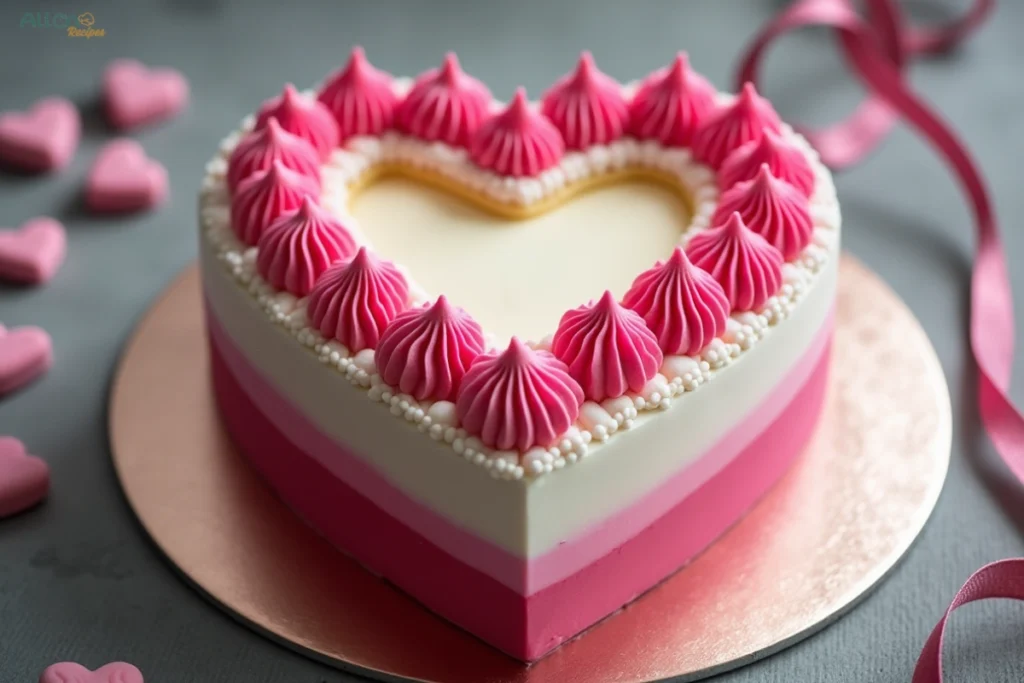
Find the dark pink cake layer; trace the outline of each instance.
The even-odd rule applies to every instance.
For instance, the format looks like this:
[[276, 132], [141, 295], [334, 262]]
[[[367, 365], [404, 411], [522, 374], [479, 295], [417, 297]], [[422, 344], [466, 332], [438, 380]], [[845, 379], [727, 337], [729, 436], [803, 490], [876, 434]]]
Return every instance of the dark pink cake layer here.
[[[248, 362], [215, 320], [209, 319], [214, 386], [225, 425], [243, 454], [287, 504], [328, 540], [439, 614], [514, 657], [531, 662], [641, 594], [690, 560], [737, 520], [781, 476], [809, 438], [822, 404], [827, 378], [829, 325], [823, 331], [820, 358], [811, 372], [800, 372], [804, 383], [786, 409], [732, 462], [645, 530], [581, 571], [532, 595], [524, 596], [435, 546], [328, 471], [319, 462], [288, 439], [249, 397], [276, 390]], [[288, 419], [304, 420], [296, 410]]]

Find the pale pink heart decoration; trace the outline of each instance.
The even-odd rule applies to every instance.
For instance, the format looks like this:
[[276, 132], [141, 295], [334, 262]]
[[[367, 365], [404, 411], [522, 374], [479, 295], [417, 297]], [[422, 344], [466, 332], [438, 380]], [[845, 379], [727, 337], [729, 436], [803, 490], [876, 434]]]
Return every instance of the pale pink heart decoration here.
[[81, 121], [77, 108], [65, 98], [53, 97], [40, 100], [26, 112], [6, 112], [0, 115], [0, 161], [10, 167], [26, 171], [39, 172], [56, 170], [64, 167], [69, 163], [77, 148], [81, 132]]
[[56, 220], [48, 217], [37, 217], [23, 224], [19, 229], [0, 231], [0, 279], [24, 284], [39, 284], [48, 281], [56, 272], [64, 260], [66, 248], [65, 230], [62, 224]]
[[105, 665], [95, 671], [90, 671], [77, 663], [67, 662], [50, 665], [40, 676], [39, 683], [144, 683], [143, 677], [139, 669], [132, 665], [124, 662], [116, 662]]
[[103, 96], [106, 115], [111, 125], [122, 130], [170, 118], [183, 109], [189, 100], [189, 85], [184, 76], [176, 70], [168, 68], [149, 68], [134, 59], [118, 59], [107, 66], [103, 78]]
[[51, 367], [53, 359], [51, 338], [45, 330], [32, 326], [24, 326], [8, 330], [0, 324], [0, 396], [10, 393], [30, 383], [42, 375]]
[[28, 454], [22, 442], [13, 437], [5, 436], [0, 438], [0, 519], [25, 511], [43, 501], [48, 493], [50, 481], [50, 471], [48, 465], [38, 457]]
[[147, 157], [141, 145], [133, 140], [121, 138], [108, 143], [100, 152], [90, 171], [86, 182], [85, 199], [88, 209], [99, 212], [129, 212], [153, 207], [165, 199], [168, 189], [167, 171], [160, 163]]

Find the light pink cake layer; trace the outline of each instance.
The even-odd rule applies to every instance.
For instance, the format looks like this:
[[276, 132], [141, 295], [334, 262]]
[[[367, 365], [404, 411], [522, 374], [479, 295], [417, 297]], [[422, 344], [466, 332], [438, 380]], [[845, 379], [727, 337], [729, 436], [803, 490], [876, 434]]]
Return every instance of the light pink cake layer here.
[[[283, 499], [324, 536], [446, 618], [517, 658], [533, 660], [633, 599], [693, 557], [736, 520], [776, 481], [809, 436], [824, 394], [830, 321], [819, 335], [817, 364], [810, 353], [780, 386], [780, 393], [770, 398], [745, 423], [770, 425], [735, 457], [707, 458], [706, 482], [650, 526], [583, 569], [528, 596], [423, 538], [423, 534], [398, 520], [394, 507], [413, 506], [405, 511], [433, 517], [430, 524], [461, 535], [470, 549], [506, 555], [501, 564], [508, 569], [518, 562], [520, 575], [525, 575], [529, 564], [446, 522], [387, 483], [358, 458], [318, 432], [253, 369], [216, 322], [210, 318], [214, 378], [219, 403], [226, 424], [242, 451]], [[379, 480], [368, 489], [348, 484], [309, 452], [330, 446], [347, 462], [347, 475], [357, 471]], [[392, 514], [370, 500], [384, 494]], [[597, 539], [600, 526], [581, 537]]]
[[333, 475], [344, 480], [373, 501], [387, 501], [387, 511], [432, 542], [523, 595], [530, 595], [564, 579], [639, 532], [700, 486], [729, 463], [778, 416], [813, 369], [813, 362], [822, 352], [832, 325], [831, 313], [800, 363], [790, 370], [773, 394], [753, 411], [737, 422], [737, 426], [700, 457], [689, 462], [655, 489], [628, 507], [618, 511], [574, 537], [568, 538], [552, 550], [533, 558], [522, 558], [470, 532], [414, 499], [382, 477], [366, 460], [352, 453], [321, 431], [258, 373], [219, 323], [210, 322], [210, 332], [220, 343], [225, 359], [263, 414], [268, 415], [291, 442], [313, 457]]

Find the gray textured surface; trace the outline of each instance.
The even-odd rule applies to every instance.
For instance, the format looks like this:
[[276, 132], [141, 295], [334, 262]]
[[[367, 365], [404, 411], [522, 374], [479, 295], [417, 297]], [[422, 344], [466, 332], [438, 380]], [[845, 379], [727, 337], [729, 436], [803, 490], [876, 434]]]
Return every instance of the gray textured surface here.
[[[108, 132], [91, 114], [83, 144], [70, 170], [49, 179], [0, 176], [0, 224], [13, 225], [33, 215], [52, 213], [67, 222], [70, 258], [53, 283], [38, 290], [0, 290], [0, 320], [7, 324], [41, 324], [54, 335], [57, 365], [42, 382], [0, 404], [0, 433], [18, 435], [53, 466], [53, 495], [43, 508], [0, 524], [0, 682], [29, 683], [50, 662], [71, 658], [93, 666], [119, 657], [137, 663], [153, 682], [311, 682], [352, 680], [260, 638], [223, 615], [177, 578], [145, 538], [119, 493], [109, 458], [105, 419], [109, 380], [121, 347], [150, 301], [195, 254], [194, 198], [203, 164], [222, 135], [285, 81], [310, 84], [344, 60], [351, 44], [361, 42], [377, 65], [407, 75], [437, 63], [445, 50], [456, 49], [468, 69], [504, 98], [521, 82], [534, 95], [569, 67], [580, 48], [593, 49], [601, 67], [623, 80], [642, 75], [685, 47], [696, 66], [721, 86], [728, 85], [739, 47], [781, 3], [757, 0], [626, 3], [540, 2], [283, 3], [201, 0], [69, 3], [9, 0], [0, 13], [0, 108], [22, 108], [40, 96], [62, 92], [91, 108], [101, 67], [111, 58], [128, 55], [181, 68], [193, 82], [193, 104], [182, 118], [136, 136], [170, 170], [171, 204], [150, 215], [114, 221], [82, 216], [76, 194], [86, 169]], [[867, 162], [837, 179], [844, 210], [846, 247], [880, 273], [910, 305], [928, 331], [950, 381], [955, 420], [952, 468], [938, 508], [919, 541], [888, 581], [843, 620], [794, 648], [717, 680], [735, 683], [758, 681], [907, 682], [921, 644], [955, 591], [972, 571], [988, 561], [1024, 553], [1024, 490], [1012, 482], [978, 429], [964, 329], [969, 262], [973, 245], [968, 213], [950, 176], [924, 144], [902, 127]], [[995, 20], [957, 54], [913, 67], [913, 82], [961, 132], [986, 171], [1003, 224], [1015, 291], [1024, 301], [1024, 238], [1020, 162], [1024, 147], [1024, 52], [1019, 33], [1024, 24], [1024, 2], [1004, 0]], [[771, 56], [766, 89], [784, 116], [816, 122], [847, 112], [857, 95], [824, 34], [809, 32], [787, 40]], [[957, 615], [947, 661], [954, 680], [999, 682], [1024, 680], [1024, 609], [999, 602], [973, 605]], [[18, 30], [22, 11], [92, 11], [108, 36], [86, 42], [43, 30]], [[966, 5], [966, 0], [914, 2], [922, 17], [942, 17]], [[1018, 363], [1015, 396], [1024, 399], [1024, 363]]]

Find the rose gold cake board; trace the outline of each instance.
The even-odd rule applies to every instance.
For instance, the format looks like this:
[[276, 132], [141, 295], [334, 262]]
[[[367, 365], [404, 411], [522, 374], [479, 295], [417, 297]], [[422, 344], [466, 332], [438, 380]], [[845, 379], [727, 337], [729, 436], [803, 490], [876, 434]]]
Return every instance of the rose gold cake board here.
[[948, 466], [951, 432], [948, 390], [934, 350], [912, 314], [882, 281], [848, 255], [842, 259], [831, 377], [824, 417], [810, 446], [791, 471], [747, 516], [691, 564], [639, 600], [528, 668], [436, 617], [328, 545], [279, 502], [236, 453], [220, 425], [209, 383], [198, 270], [191, 266], [166, 291], [139, 326], [122, 359], [111, 400], [111, 436], [115, 466], [130, 505], [153, 540], [190, 583], [246, 625], [306, 655], [372, 678], [475, 683], [627, 683], [681, 676], [691, 680], [722, 672], [778, 651], [823, 628], [848, 610], [887, 574], [910, 547], [936, 503]]

